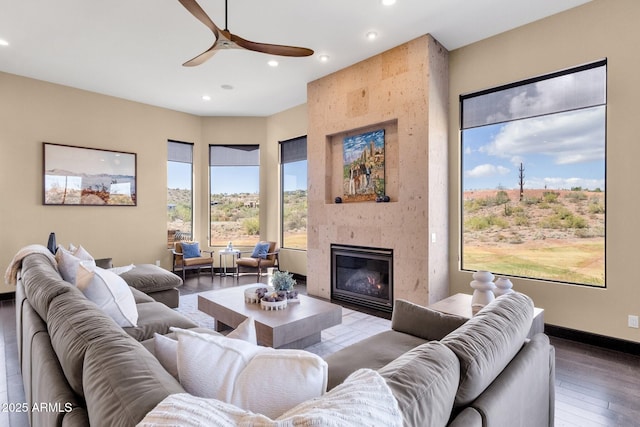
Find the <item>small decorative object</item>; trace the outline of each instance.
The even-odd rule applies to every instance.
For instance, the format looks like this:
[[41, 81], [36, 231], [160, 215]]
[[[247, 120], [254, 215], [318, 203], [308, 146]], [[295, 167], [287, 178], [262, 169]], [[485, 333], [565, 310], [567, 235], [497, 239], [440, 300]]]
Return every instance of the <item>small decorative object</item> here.
[[296, 282], [292, 274], [287, 271], [282, 271], [276, 270], [271, 277], [271, 284], [275, 291], [283, 291], [287, 292], [292, 291]]
[[390, 197], [386, 195], [384, 195], [383, 198], [383, 202], [387, 203], [390, 202]]
[[281, 310], [286, 308], [288, 300], [286, 295], [286, 291], [277, 291], [268, 293], [260, 299], [261, 308], [264, 310]]
[[377, 204], [378, 203], [379, 203], [383, 201], [383, 197], [381, 196], [377, 196], [375, 200]]
[[271, 284], [274, 290], [280, 294], [282, 291], [282, 295], [291, 302], [298, 302], [298, 292], [293, 288], [297, 281], [293, 277], [293, 275], [287, 271], [281, 271], [277, 270], [272, 273], [271, 279]]
[[513, 286], [512, 282], [507, 278], [503, 277], [499, 277], [495, 282], [496, 289], [493, 291], [496, 298], [503, 295], [509, 294], [514, 292], [512, 288]]
[[335, 203], [338, 204], [342, 203], [342, 198], [338, 196], [338, 197], [335, 198]]
[[226, 251], [233, 251], [233, 245], [232, 241], [229, 241], [226, 249], [228, 250]]
[[474, 280], [469, 284], [474, 290], [472, 298], [472, 312], [475, 313], [495, 299], [493, 292], [495, 288], [495, 284], [493, 283], [494, 275], [487, 271], [478, 271], [473, 274]]
[[260, 301], [267, 293], [274, 292], [273, 287], [269, 286], [258, 286], [256, 287], [252, 287], [245, 290], [244, 295], [246, 303], [259, 303]]

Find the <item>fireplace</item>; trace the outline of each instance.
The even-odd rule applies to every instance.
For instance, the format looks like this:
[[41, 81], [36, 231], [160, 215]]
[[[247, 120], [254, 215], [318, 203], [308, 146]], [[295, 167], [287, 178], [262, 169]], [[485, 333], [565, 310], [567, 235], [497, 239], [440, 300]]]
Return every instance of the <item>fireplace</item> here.
[[387, 312], [392, 312], [393, 306], [393, 250], [389, 249], [331, 244], [331, 299]]

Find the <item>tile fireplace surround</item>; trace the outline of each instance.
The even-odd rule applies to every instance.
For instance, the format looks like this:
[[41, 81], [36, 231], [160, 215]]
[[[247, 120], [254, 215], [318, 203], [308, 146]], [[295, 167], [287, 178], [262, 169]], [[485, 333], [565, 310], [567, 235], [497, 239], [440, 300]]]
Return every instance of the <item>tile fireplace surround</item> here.
[[[447, 164], [448, 52], [431, 36], [427, 35], [308, 84], [308, 106], [309, 126], [307, 138], [309, 185], [307, 288], [308, 294], [331, 298], [331, 243], [392, 249], [394, 254], [393, 277], [395, 299], [402, 298], [424, 306], [448, 296], [448, 223]], [[342, 150], [344, 137], [379, 129], [385, 129], [385, 192], [392, 200], [388, 203], [364, 202], [334, 203], [335, 196], [343, 196], [343, 165]]]

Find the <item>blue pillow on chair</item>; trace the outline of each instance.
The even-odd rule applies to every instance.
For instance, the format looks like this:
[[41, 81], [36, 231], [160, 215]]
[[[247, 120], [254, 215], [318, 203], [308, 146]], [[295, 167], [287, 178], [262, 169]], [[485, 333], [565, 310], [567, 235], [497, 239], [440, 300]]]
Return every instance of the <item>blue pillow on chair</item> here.
[[266, 259], [270, 244], [268, 243], [270, 242], [260, 242], [256, 244], [256, 245], [251, 256], [251, 257], [255, 258], [259, 258]]
[[199, 257], [201, 256], [198, 242], [193, 242], [195, 243], [182, 243], [183, 258], [194, 258]]

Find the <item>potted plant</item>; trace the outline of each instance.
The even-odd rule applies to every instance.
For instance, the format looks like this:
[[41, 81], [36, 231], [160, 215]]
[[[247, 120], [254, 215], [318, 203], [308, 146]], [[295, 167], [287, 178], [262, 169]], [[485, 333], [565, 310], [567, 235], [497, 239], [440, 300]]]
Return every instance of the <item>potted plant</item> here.
[[276, 292], [286, 296], [287, 299], [293, 299], [297, 298], [298, 293], [294, 290], [294, 286], [297, 280], [293, 279], [293, 275], [287, 271], [282, 271], [276, 270], [272, 275], [271, 284]]

